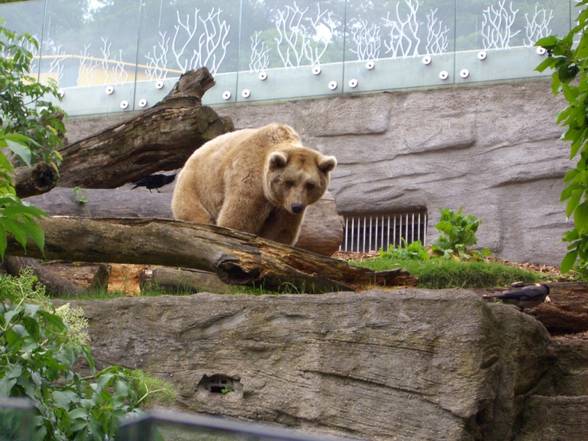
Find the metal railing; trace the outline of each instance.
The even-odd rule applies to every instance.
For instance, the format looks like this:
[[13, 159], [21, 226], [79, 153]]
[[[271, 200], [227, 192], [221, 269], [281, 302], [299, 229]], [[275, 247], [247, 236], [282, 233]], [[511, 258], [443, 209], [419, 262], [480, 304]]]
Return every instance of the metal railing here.
[[343, 241], [339, 250], [349, 252], [364, 252], [377, 251], [381, 249], [385, 250], [390, 246], [398, 247], [416, 241], [420, 241], [424, 244], [427, 240], [427, 210], [416, 210], [408, 212], [383, 215], [357, 215], [344, 217], [344, 228]]
[[336, 95], [427, 86], [444, 86], [483, 81], [533, 77], [541, 75], [534, 71], [545, 52], [533, 46], [537, 39], [552, 33], [563, 34], [571, 27], [573, 0], [399, 0], [372, 2], [353, 0], [114, 0], [107, 2], [87, 2], [83, 8], [78, 0], [30, 0], [0, 5], [0, 15], [11, 29], [30, 32], [41, 41], [40, 49], [30, 47], [35, 56], [34, 74], [43, 82], [51, 78], [57, 81], [63, 93], [62, 107], [71, 115], [129, 111], [145, 109], [165, 96], [181, 72], [205, 65], [215, 76], [216, 86], [205, 94], [205, 103], [215, 104]]
[[280, 427], [243, 422], [231, 419], [159, 410], [154, 410], [137, 417], [132, 417], [122, 424], [116, 441], [165, 441], [188, 440], [192, 441], [205, 440], [231, 441], [236, 440], [261, 441], [345, 441], [345, 439], [322, 435], [313, 435]]
[[[279, 427], [238, 421], [231, 419], [163, 410], [151, 410], [151, 411], [127, 417], [121, 424], [114, 440], [119, 441], [221, 441], [243, 440], [256, 441], [345, 441], [345, 439], [321, 435], [314, 435]], [[31, 441], [34, 437], [34, 409], [29, 400], [14, 398], [0, 399], [0, 441]]]

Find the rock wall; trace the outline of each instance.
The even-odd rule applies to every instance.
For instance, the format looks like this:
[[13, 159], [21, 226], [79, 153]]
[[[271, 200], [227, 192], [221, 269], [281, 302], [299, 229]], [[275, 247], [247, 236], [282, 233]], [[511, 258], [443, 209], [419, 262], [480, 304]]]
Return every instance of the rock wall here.
[[[329, 98], [291, 102], [228, 106], [217, 109], [221, 115], [232, 117], [237, 128], [253, 127], [276, 121], [288, 123], [298, 130], [306, 143], [338, 158], [339, 164], [334, 174], [330, 188], [341, 214], [370, 214], [395, 212], [425, 206], [429, 213], [428, 237], [433, 240], [440, 207], [460, 208], [479, 216], [483, 222], [479, 233], [480, 245], [490, 247], [500, 256], [512, 260], [557, 264], [566, 252], [560, 237], [568, 227], [563, 206], [558, 199], [563, 186], [562, 177], [569, 165], [567, 146], [559, 140], [562, 129], [555, 124], [555, 115], [563, 106], [562, 101], [551, 95], [548, 80], [541, 79], [504, 83]], [[68, 135], [72, 140], [96, 130], [100, 125], [110, 123], [110, 117], [68, 120]]]
[[174, 383], [179, 391], [179, 404], [192, 411], [284, 424], [312, 432], [336, 434], [371, 440], [420, 441], [503, 441], [515, 438], [527, 399], [552, 365], [547, 331], [539, 322], [509, 306], [484, 303], [471, 291], [406, 289], [392, 292], [342, 293], [321, 295], [241, 296], [211, 295], [122, 298], [106, 301], [81, 301], [73, 303], [82, 307], [89, 320], [91, 340], [95, 355], [100, 362], [144, 369]]

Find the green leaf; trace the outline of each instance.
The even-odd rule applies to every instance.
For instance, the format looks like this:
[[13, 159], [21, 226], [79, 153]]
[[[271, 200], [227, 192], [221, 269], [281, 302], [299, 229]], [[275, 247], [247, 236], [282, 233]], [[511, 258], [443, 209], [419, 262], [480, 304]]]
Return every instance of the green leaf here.
[[556, 60], [550, 57], [548, 57], [543, 60], [535, 69], [536, 71], [541, 72], [545, 71], [547, 68], [554, 67], [556, 63]]
[[555, 47], [558, 44], [559, 40], [557, 37], [552, 35], [553, 36], [549, 36], [539, 39], [535, 44], [535, 46], [538, 46], [543, 47], [547, 49], [551, 49]]
[[574, 212], [574, 222], [575, 226], [581, 235], [582, 234], [588, 232], [588, 203], [584, 202], [577, 206]]
[[32, 159], [32, 154], [30, 149], [26, 146], [22, 144], [13, 141], [8, 138], [6, 141], [10, 150], [22, 159], [24, 163], [30, 167]]
[[577, 207], [583, 194], [583, 190], [573, 190], [570, 195], [568, 202], [566, 206], [566, 216], [569, 217], [574, 213], [574, 211]]
[[54, 391], [52, 394], [55, 406], [64, 409], [68, 409], [71, 403], [78, 401], [78, 395], [71, 391]]
[[568, 252], [564, 258], [563, 259], [560, 265], [560, 270], [562, 273], [566, 273], [570, 271], [573, 267], [576, 261], [577, 256], [577, 252], [575, 249], [574, 251]]
[[29, 334], [34, 340], [38, 340], [40, 337], [40, 331], [38, 321], [30, 317], [23, 317], [23, 322], [26, 329]]

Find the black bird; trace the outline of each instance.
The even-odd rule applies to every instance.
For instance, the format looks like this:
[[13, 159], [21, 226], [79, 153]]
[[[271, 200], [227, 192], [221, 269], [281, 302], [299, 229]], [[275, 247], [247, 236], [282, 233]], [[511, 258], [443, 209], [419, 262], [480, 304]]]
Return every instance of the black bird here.
[[514, 287], [499, 294], [491, 294], [482, 296], [486, 300], [500, 300], [501, 302], [514, 305], [522, 309], [535, 307], [544, 302], [552, 302], [548, 296], [550, 290], [547, 285], [538, 283], [533, 285], [521, 286], [517, 283]]
[[151, 189], [157, 189], [172, 182], [175, 178], [177, 173], [172, 175], [158, 174], [153, 174], [142, 178], [135, 182], [134, 181], [135, 186], [132, 189], [139, 187], [146, 187], [151, 193]]

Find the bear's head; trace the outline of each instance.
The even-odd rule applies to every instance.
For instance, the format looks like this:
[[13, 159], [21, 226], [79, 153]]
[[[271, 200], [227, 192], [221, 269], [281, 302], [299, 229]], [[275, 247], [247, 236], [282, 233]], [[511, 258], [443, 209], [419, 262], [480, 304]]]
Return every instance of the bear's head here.
[[278, 150], [270, 153], [266, 161], [264, 173], [264, 194], [273, 205], [283, 208], [293, 214], [301, 214], [307, 206], [319, 200], [325, 192], [329, 184], [330, 178], [330, 172], [337, 166], [336, 158], [332, 156], [326, 156], [312, 149], [297, 146]]

